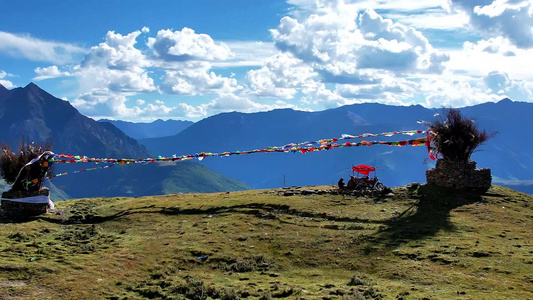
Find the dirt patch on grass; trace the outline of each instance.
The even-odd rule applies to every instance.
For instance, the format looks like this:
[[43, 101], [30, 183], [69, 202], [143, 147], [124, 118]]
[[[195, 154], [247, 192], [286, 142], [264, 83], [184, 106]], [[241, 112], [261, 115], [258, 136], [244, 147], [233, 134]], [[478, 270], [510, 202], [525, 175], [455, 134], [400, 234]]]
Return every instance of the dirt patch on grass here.
[[23, 280], [0, 280], [0, 287], [19, 287], [28, 285], [28, 282]]

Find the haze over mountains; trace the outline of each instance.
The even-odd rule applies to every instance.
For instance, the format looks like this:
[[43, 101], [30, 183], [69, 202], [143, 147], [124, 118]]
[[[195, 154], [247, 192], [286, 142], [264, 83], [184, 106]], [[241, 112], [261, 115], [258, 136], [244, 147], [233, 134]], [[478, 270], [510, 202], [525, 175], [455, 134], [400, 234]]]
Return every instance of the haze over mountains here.
[[[81, 114], [68, 102], [52, 96], [31, 82], [26, 87], [9, 90], [0, 85], [0, 142], [5, 143], [16, 149], [22, 136], [27, 142], [35, 142], [43, 145], [49, 140], [53, 141], [53, 152], [96, 157], [121, 158], [147, 158], [153, 155], [150, 151], [109, 122], [98, 122]], [[209, 192], [247, 189], [246, 185], [241, 182], [222, 176], [196, 163], [161, 165], [136, 165], [95, 171], [67, 176], [58, 177], [53, 180], [51, 187], [54, 191], [56, 185], [69, 196], [55, 192], [56, 197], [61, 194], [60, 198], [70, 197], [123, 196], [135, 196], [185, 192]], [[94, 164], [55, 164], [56, 173], [67, 172], [94, 167]], [[211, 180], [209, 184], [191, 186], [190, 182], [178, 179], [186, 175], [194, 182], [205, 182]]]
[[170, 120], [163, 120], [159, 119], [150, 123], [136, 123], [124, 121], [116, 120], [101, 119], [99, 122], [106, 122], [110, 123], [114, 125], [129, 136], [135, 139], [155, 138], [175, 135], [177, 134], [194, 123], [195, 122], [190, 121]]

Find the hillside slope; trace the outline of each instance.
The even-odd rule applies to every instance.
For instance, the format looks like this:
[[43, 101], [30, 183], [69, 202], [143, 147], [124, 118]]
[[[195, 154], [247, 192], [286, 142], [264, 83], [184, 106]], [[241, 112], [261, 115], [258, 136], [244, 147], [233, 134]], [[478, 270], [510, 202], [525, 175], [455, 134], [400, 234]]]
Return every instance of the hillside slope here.
[[[247, 185], [239, 181], [217, 173], [198, 163], [189, 161], [166, 162], [120, 166], [103, 170], [94, 171], [62, 177], [54, 178], [52, 182], [57, 186], [63, 189], [71, 198], [94, 197], [132, 196], [136, 197], [152, 195], [160, 195], [176, 193], [205, 192], [203, 193], [233, 191], [250, 189]], [[78, 169], [83, 167], [78, 165]]]
[[0, 235], [0, 298], [33, 299], [39, 298], [64, 299], [204, 299], [208, 297], [216, 299], [263, 299], [282, 298], [297, 299], [532, 299], [532, 275], [533, 197], [494, 185], [484, 196], [461, 195], [423, 188], [411, 192], [405, 187], [394, 189], [395, 197], [379, 199], [356, 198], [330, 194], [283, 197], [271, 190], [208, 194], [173, 195], [137, 198], [109, 198], [70, 200], [58, 203], [58, 212], [22, 222], [13, 222], [3, 217]]

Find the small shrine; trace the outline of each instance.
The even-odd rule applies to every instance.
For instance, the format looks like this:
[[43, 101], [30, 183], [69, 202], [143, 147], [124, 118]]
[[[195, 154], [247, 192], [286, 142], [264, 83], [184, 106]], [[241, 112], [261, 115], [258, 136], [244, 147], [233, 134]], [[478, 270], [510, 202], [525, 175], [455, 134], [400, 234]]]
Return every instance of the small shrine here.
[[490, 188], [492, 183], [491, 170], [487, 168], [476, 168], [476, 162], [470, 160], [472, 154], [478, 146], [496, 134], [494, 133], [488, 133], [484, 130], [479, 130], [474, 121], [466, 118], [458, 110], [450, 109], [445, 113], [445, 118], [432, 122], [429, 126], [432, 133], [433, 149], [435, 156], [442, 156], [437, 161], [435, 168], [426, 171], [426, 179], [428, 185], [442, 187], [457, 190], [476, 190], [480, 192], [485, 192]]
[[48, 188], [43, 187], [43, 180], [51, 170], [51, 160], [53, 153], [49, 151], [45, 151], [40, 148], [31, 146], [27, 147], [21, 145], [21, 150], [17, 156], [7, 145], [3, 145], [0, 155], [0, 170], [2, 176], [10, 185], [2, 192], [0, 208], [3, 215], [11, 217], [20, 218], [39, 215], [54, 209], [54, 205], [50, 198], [50, 192]]

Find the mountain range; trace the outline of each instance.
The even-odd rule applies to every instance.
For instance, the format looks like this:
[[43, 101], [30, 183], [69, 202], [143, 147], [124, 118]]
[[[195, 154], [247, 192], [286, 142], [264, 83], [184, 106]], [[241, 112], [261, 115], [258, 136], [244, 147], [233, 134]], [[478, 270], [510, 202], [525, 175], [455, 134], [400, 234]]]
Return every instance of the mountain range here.
[[[175, 136], [139, 140], [153, 152], [165, 156], [212, 152], [237, 151], [259, 149], [296, 142], [313, 141], [325, 138], [337, 138], [344, 134], [358, 135], [365, 133], [376, 133], [407, 130], [425, 130], [428, 126], [419, 121], [431, 122], [442, 114], [442, 109], [428, 109], [421, 106], [394, 106], [372, 103], [350, 105], [318, 112], [307, 112], [285, 109], [249, 114], [232, 112], [213, 116], [195, 123]], [[353, 165], [365, 164], [377, 167], [377, 175], [386, 186], [398, 186], [413, 182], [425, 182], [425, 170], [434, 166], [434, 161], [429, 160], [427, 150], [423, 147], [401, 147], [376, 145], [371, 147], [344, 148], [304, 154], [294, 153], [277, 153], [242, 155], [218, 158], [207, 158], [201, 162], [215, 171], [243, 181], [254, 188], [270, 188], [285, 185], [307, 185], [334, 184], [342, 177], [347, 178]], [[533, 104], [504, 99], [497, 103], [486, 103], [460, 109], [466, 117], [474, 119], [478, 127], [497, 134], [475, 152], [471, 159], [478, 161], [478, 167], [492, 169], [493, 182], [510, 186], [515, 189], [527, 191], [532, 187], [533, 171], [533, 150], [532, 135], [533, 121], [530, 117], [533, 112]], [[384, 140], [409, 140], [411, 136], [393, 136]]]
[[99, 122], [105, 122], [110, 123], [114, 125], [129, 136], [135, 139], [155, 138], [175, 135], [195, 123], [190, 121], [172, 120], [163, 120], [159, 119], [150, 123], [136, 123], [118, 120], [101, 119]]
[[[98, 122], [79, 113], [69, 102], [55, 97], [43, 90], [32, 82], [26, 86], [9, 90], [0, 85], [0, 142], [10, 145], [13, 150], [17, 148], [21, 138], [28, 142], [35, 142], [43, 145], [51, 140], [54, 152], [75, 155], [83, 155], [91, 157], [124, 158], [145, 158], [153, 156], [150, 151], [109, 122]], [[56, 177], [49, 186], [53, 192], [53, 199], [107, 196], [134, 196], [184, 192], [207, 192], [240, 190], [248, 188], [243, 183], [218, 174], [197, 163], [183, 163], [167, 165], [156, 164], [127, 166], [89, 172], [67, 176]], [[54, 164], [56, 174], [65, 172], [72, 173], [77, 170], [95, 167], [89, 164]], [[191, 182], [200, 182], [205, 184], [191, 185]]]
[[[441, 117], [442, 109], [428, 109], [421, 106], [394, 106], [372, 103], [350, 105], [317, 112], [308, 112], [283, 109], [257, 113], [224, 113], [212, 116], [188, 126], [177, 134], [171, 136], [134, 140], [109, 122], [97, 122], [82, 115], [66, 101], [54, 97], [32, 83], [25, 87], [10, 90], [0, 87], [0, 139], [14, 146], [22, 134], [28, 140], [42, 142], [53, 136], [56, 152], [100, 157], [137, 158], [193, 154], [203, 152], [243, 151], [327, 138], [337, 138], [344, 134], [354, 135], [407, 130], [424, 130], [428, 128], [422, 121], [428, 122]], [[354, 147], [309, 153], [264, 153], [223, 157], [209, 157], [184, 169], [182, 175], [172, 171], [172, 167], [158, 165], [144, 166], [128, 166], [56, 178], [53, 183], [72, 197], [82, 197], [160, 194], [184, 191], [215, 191], [288, 186], [335, 184], [341, 176], [346, 179], [351, 173], [351, 165], [368, 164], [376, 167], [378, 177], [386, 186], [398, 186], [413, 182], [425, 182], [425, 170], [435, 166], [424, 147], [400, 147], [375, 145], [371, 147]], [[533, 111], [533, 104], [504, 99], [496, 103], [485, 103], [459, 109], [469, 118], [473, 118], [480, 129], [498, 133], [475, 152], [471, 159], [478, 161], [478, 167], [492, 169], [493, 182], [531, 193], [533, 188], [533, 144], [528, 140], [532, 138], [533, 120], [529, 117]], [[171, 127], [176, 123], [163, 121], [150, 124], [130, 125], [138, 133], [150, 126], [161, 132], [168, 132], [165, 123]], [[212, 189], [207, 183], [218, 173], [236, 180]], [[384, 137], [379, 140], [406, 140], [418, 137], [396, 135], [391, 137]], [[72, 171], [86, 166], [61, 164], [61, 170]], [[189, 169], [200, 164], [208, 168], [196, 172]], [[194, 181], [197, 188], [206, 188], [206, 190], [188, 189]]]

